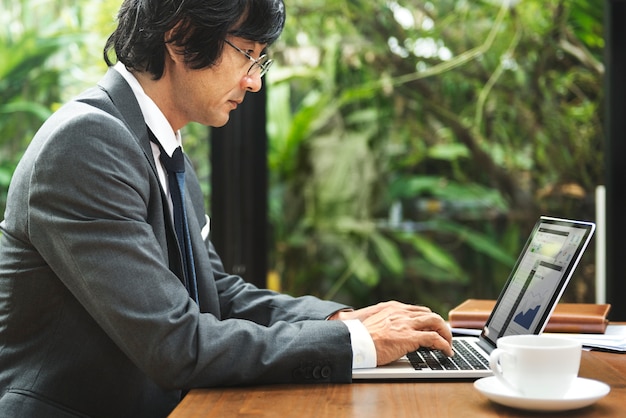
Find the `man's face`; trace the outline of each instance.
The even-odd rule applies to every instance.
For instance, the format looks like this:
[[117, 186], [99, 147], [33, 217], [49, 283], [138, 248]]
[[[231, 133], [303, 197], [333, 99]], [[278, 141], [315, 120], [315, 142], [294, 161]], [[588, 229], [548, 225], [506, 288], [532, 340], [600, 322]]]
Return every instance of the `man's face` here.
[[170, 100], [169, 109], [162, 109], [175, 129], [179, 129], [189, 122], [197, 122], [208, 126], [219, 127], [224, 125], [229, 121], [230, 112], [238, 107], [244, 99], [246, 92], [258, 92], [262, 85], [260, 71], [247, 75], [252, 61], [237, 49], [244, 51], [254, 58], [258, 58], [266, 45], [235, 37], [231, 37], [227, 39], [236, 49], [225, 43], [221, 57], [213, 67], [205, 69], [195, 70], [187, 68], [182, 61], [182, 56], [168, 62], [165, 75], [169, 80], [169, 94]]

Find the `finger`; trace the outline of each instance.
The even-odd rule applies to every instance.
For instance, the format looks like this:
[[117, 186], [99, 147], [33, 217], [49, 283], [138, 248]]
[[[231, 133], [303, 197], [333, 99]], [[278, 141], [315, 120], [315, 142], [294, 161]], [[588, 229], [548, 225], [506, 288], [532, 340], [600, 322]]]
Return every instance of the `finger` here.
[[396, 312], [400, 311], [405, 312], [431, 312], [431, 309], [426, 306], [409, 304], [404, 303], [396, 301], [386, 301], [373, 306], [378, 311], [391, 311]]
[[452, 339], [452, 333], [450, 328], [440, 315], [433, 313], [428, 314], [420, 315], [414, 317], [413, 325], [415, 330], [429, 331], [433, 331], [437, 332], [440, 336], [450, 343], [451, 343]]
[[441, 351], [448, 356], [453, 356], [454, 352], [450, 341], [447, 340], [437, 333], [435, 332], [424, 332], [423, 339], [425, 344], [420, 346]]
[[429, 307], [421, 305], [414, 305], [404, 304], [405, 309], [409, 311], [418, 312], [423, 312], [428, 313], [433, 311], [429, 308]]
[[454, 355], [454, 351], [452, 346], [452, 342], [445, 339], [440, 337], [436, 339], [435, 346], [435, 348], [441, 351], [446, 355], [448, 356], [452, 356]]

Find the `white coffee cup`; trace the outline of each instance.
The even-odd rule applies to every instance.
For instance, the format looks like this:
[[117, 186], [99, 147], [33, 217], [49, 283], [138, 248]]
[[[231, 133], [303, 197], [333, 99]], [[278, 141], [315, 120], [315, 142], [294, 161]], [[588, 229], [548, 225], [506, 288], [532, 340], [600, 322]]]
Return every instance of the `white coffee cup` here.
[[506, 386], [519, 394], [530, 398], [553, 399], [562, 399], [577, 377], [581, 358], [581, 344], [577, 341], [563, 337], [540, 335], [515, 335], [502, 337], [497, 340], [497, 348], [490, 354], [490, 366], [496, 377]]

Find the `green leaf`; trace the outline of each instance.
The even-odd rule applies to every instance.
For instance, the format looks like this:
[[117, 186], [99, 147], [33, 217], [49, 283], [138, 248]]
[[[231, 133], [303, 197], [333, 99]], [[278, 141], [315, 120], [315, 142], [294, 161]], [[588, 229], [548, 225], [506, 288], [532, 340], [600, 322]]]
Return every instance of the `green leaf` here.
[[395, 274], [399, 274], [403, 272], [404, 268], [404, 263], [400, 252], [397, 246], [390, 240], [378, 233], [374, 233], [370, 237], [372, 241], [374, 250], [381, 261], [387, 268]]
[[489, 256], [495, 260], [509, 266], [513, 266], [516, 260], [513, 256], [502, 248], [501, 243], [495, 241], [490, 237], [464, 226], [450, 222], [435, 221], [436, 229], [442, 231], [446, 231], [454, 234], [455, 235], [469, 246], [479, 252]]
[[9, 114], [19, 112], [25, 112], [30, 113], [38, 117], [42, 121], [48, 118], [52, 113], [50, 109], [44, 106], [34, 102], [20, 101], [14, 101], [16, 102], [9, 103], [5, 105], [0, 105], [0, 113]]
[[451, 144], [437, 144], [433, 146], [428, 149], [428, 156], [433, 159], [449, 161], [454, 161], [458, 160], [462, 158], [466, 158], [470, 157], [469, 151], [465, 145], [458, 143], [453, 143]]
[[343, 246], [341, 249], [348, 263], [350, 271], [354, 274], [357, 279], [368, 287], [374, 287], [379, 283], [380, 277], [378, 270], [374, 266], [372, 262], [368, 258], [365, 252], [353, 246], [347, 245], [349, 246]]
[[458, 282], [463, 283], [467, 283], [469, 279], [465, 273], [449, 252], [439, 246], [430, 240], [423, 237], [419, 234], [411, 234], [401, 233], [398, 238], [411, 245], [423, 256], [426, 261], [458, 278]]

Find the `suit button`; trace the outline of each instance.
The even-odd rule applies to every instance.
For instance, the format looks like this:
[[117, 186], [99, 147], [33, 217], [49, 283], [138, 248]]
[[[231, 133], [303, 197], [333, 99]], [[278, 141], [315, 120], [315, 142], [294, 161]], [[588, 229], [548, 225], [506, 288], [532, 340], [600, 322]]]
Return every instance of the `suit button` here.
[[297, 381], [304, 380], [304, 371], [300, 368], [293, 370], [293, 378]]

